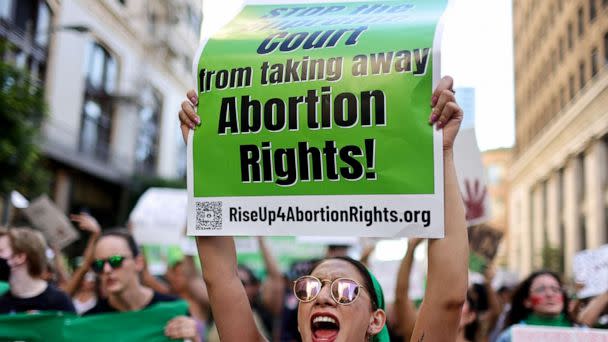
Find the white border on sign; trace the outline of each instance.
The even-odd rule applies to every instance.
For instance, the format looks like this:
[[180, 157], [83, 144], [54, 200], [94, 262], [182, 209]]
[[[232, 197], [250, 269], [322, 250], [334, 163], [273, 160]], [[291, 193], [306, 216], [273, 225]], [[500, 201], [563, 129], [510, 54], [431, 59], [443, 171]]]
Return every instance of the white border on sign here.
[[[209, 231], [205, 234], [195, 230], [195, 207], [197, 202], [220, 201], [233, 204], [249, 210], [265, 205], [269, 207], [282, 205], [292, 202], [303, 210], [315, 210], [329, 205], [334, 210], [340, 210], [340, 206], [335, 204], [347, 201], [358, 203], [369, 203], [363, 209], [368, 209], [374, 206], [396, 210], [401, 213], [405, 207], [410, 211], [433, 207], [437, 210], [431, 211], [431, 222], [440, 222], [440, 226], [434, 223], [429, 227], [413, 224], [401, 223], [382, 223], [382, 234], [348, 223], [345, 230], [335, 230], [339, 224], [332, 222], [316, 223], [312, 225], [308, 222], [291, 222], [288, 229], [268, 230], [268, 225], [262, 222], [235, 223], [220, 231], [226, 235], [327, 235], [328, 229], [332, 229], [332, 235], [341, 236], [382, 237], [413, 237], [444, 238], [444, 212], [443, 151], [443, 132], [433, 129], [434, 169], [434, 195], [350, 195], [338, 196], [334, 195], [316, 196], [260, 196], [205, 198], [194, 198], [193, 189], [193, 151], [192, 147], [193, 131], [189, 130], [187, 148], [187, 174], [188, 206], [187, 231], [188, 235], [219, 235], [217, 230]], [[453, 0], [448, 0], [446, 8], [437, 22], [433, 44], [433, 71], [432, 88], [435, 89], [441, 78], [441, 40], [445, 19], [453, 5]], [[238, 16], [246, 5], [266, 5], [310, 3], [302, 0], [245, 0], [238, 11], [228, 23]], [[209, 39], [222, 28], [218, 28], [208, 34], [204, 34], [192, 65], [194, 78], [199, 89], [197, 72], [201, 54]], [[223, 210], [222, 216], [227, 217], [227, 205]], [[335, 0], [326, 2], [351, 2], [347, 0]], [[306, 228], [306, 233], [297, 231]], [[269, 234], [262, 234], [266, 230]]]

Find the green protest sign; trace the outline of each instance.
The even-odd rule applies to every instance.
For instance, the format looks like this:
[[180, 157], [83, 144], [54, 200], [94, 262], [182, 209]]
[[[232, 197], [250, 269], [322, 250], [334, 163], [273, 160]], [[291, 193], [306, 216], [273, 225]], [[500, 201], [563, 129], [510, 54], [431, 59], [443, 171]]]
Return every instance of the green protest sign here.
[[168, 321], [175, 317], [185, 315], [187, 311], [187, 304], [183, 301], [177, 301], [157, 304], [144, 310], [131, 312], [103, 314], [79, 317], [72, 314], [54, 313], [0, 315], [0, 342], [9, 341], [24, 341], [28, 342], [59, 341], [117, 342], [126, 341], [152, 341], [163, 342], [171, 340], [164, 335], [164, 328]]
[[204, 41], [196, 69], [199, 98], [198, 112], [204, 122], [188, 139], [189, 235], [305, 235], [416, 236], [439, 237], [443, 234], [443, 199], [441, 134], [428, 125], [433, 84], [439, 79], [439, 22], [446, 6], [447, 0], [412, 0], [341, 3], [266, 5], [246, 5], [230, 23]]

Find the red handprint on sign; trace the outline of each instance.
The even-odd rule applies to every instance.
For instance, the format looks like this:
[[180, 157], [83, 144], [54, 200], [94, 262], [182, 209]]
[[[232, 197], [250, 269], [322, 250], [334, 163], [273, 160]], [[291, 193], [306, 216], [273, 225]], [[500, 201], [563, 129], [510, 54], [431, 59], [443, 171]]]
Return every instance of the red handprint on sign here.
[[485, 213], [484, 202], [486, 194], [486, 188], [484, 185], [480, 190], [480, 183], [478, 179], [474, 180], [473, 189], [469, 180], [465, 179], [466, 197], [463, 198], [465, 204], [466, 210], [466, 219], [471, 220], [482, 217]]

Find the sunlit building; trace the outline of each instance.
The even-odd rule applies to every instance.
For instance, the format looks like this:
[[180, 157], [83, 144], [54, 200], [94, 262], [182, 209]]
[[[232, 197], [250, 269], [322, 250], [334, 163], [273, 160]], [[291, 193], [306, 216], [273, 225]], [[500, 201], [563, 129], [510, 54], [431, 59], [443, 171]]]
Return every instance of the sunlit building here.
[[485, 171], [485, 177], [487, 184], [487, 196], [489, 197], [490, 209], [490, 216], [487, 225], [503, 234], [501, 242], [496, 259], [498, 265], [503, 266], [507, 261], [507, 255], [509, 248], [509, 236], [508, 213], [509, 193], [508, 170], [511, 164], [512, 152], [512, 148], [499, 148], [482, 152], [482, 161]]
[[187, 89], [194, 87], [191, 65], [198, 44], [202, 17], [201, 2], [196, 0], [165, 1], [161, 0], [47, 0], [6, 0], [0, 2], [0, 37], [15, 46], [11, 54], [4, 57], [29, 70], [43, 81], [49, 113], [43, 128], [42, 150], [53, 177], [50, 195], [63, 211], [72, 212], [85, 208], [108, 224], [119, 224], [126, 216], [129, 187], [133, 180], [141, 177], [180, 178], [185, 174], [185, 147], [181, 139], [176, 114]]
[[596, 248], [608, 242], [608, 147], [608, 0], [557, 0], [553, 1], [513, 0], [516, 114], [516, 141], [514, 158], [509, 171], [510, 191], [509, 208], [510, 225], [509, 264], [512, 269], [525, 274], [536, 268], [556, 265], [568, 275], [572, 274], [572, 260], [577, 251]]

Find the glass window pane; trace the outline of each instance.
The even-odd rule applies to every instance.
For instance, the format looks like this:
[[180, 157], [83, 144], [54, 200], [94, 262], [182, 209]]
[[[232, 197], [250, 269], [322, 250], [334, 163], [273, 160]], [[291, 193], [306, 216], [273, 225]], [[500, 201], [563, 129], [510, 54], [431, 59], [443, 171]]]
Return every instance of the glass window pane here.
[[85, 102], [84, 108], [84, 112], [81, 136], [81, 151], [87, 154], [93, 155], [95, 151], [98, 140], [98, 135], [99, 119], [101, 115], [101, 110], [100, 106], [96, 103], [90, 100]]
[[44, 3], [40, 3], [39, 7], [37, 24], [35, 37], [35, 41], [39, 46], [46, 47], [48, 44], [50, 34], [51, 24], [51, 14], [48, 6]]
[[87, 73], [88, 79], [91, 85], [92, 86], [97, 89], [101, 88], [103, 79], [103, 75], [104, 55], [103, 51], [100, 46], [95, 44], [91, 50], [89, 65]]
[[116, 62], [114, 58], [110, 56], [107, 56], [106, 67], [106, 74], [105, 91], [108, 93], [112, 93], [116, 90], [117, 78], [117, 67]]
[[9, 19], [11, 19], [10, 18], [12, 14], [13, 0], [0, 0], [0, 18]]

